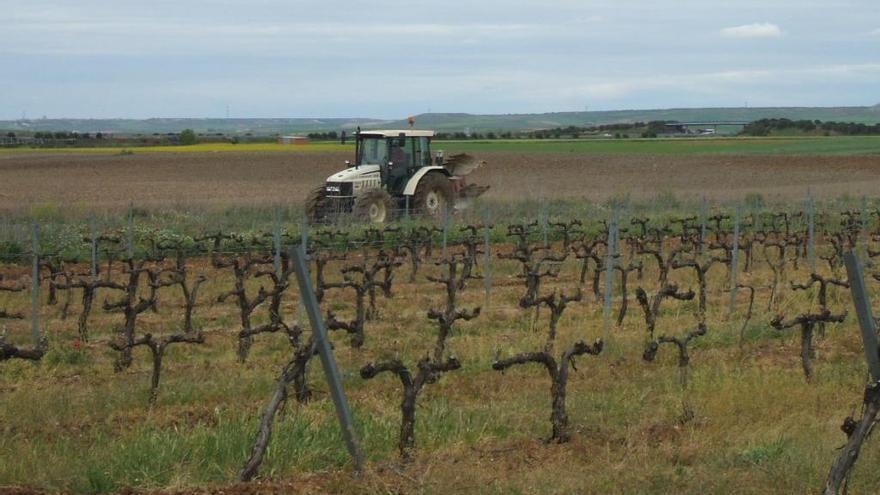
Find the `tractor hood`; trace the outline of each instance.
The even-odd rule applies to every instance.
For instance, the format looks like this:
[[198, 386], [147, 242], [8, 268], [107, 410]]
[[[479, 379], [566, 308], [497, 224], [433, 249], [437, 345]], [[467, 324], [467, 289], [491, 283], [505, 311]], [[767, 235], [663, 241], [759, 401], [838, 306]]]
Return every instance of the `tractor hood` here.
[[351, 167], [336, 173], [327, 178], [327, 182], [353, 182], [379, 173], [380, 169], [379, 165], [362, 165], [358, 167]]

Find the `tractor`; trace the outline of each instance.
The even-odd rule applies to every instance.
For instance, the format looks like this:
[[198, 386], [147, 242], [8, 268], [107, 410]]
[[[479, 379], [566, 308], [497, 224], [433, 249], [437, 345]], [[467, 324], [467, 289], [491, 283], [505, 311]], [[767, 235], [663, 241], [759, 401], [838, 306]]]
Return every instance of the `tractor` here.
[[328, 177], [325, 183], [311, 192], [306, 202], [306, 212], [311, 223], [327, 223], [342, 214], [353, 213], [358, 219], [375, 223], [389, 222], [401, 213], [437, 218], [467, 207], [471, 200], [485, 192], [489, 186], [466, 185], [464, 177], [485, 163], [465, 154], [458, 154], [445, 158], [441, 150], [432, 156], [430, 144], [435, 132], [427, 130], [380, 130], [362, 131], [358, 129], [355, 135], [355, 161], [345, 161], [347, 168]]

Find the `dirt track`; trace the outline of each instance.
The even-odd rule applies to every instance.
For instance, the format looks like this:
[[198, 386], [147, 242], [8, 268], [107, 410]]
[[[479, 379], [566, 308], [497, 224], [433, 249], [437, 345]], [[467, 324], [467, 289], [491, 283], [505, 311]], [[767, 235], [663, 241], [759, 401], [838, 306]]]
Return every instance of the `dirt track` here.
[[[0, 209], [16, 209], [43, 202], [95, 208], [125, 207], [131, 201], [143, 207], [200, 205], [204, 206], [249, 205], [296, 202], [350, 158], [348, 153], [227, 152], [221, 153], [142, 153], [129, 156], [80, 154], [0, 155]], [[645, 155], [493, 152], [481, 155], [490, 165], [472, 175], [472, 182], [491, 185], [490, 198], [501, 199], [552, 197], [603, 199], [615, 194], [629, 192], [633, 198], [649, 197], [665, 191], [684, 197], [703, 194], [716, 199], [738, 198], [755, 191], [769, 198], [802, 198], [808, 187], [818, 196], [876, 194], [880, 187], [880, 156], [801, 156]]]

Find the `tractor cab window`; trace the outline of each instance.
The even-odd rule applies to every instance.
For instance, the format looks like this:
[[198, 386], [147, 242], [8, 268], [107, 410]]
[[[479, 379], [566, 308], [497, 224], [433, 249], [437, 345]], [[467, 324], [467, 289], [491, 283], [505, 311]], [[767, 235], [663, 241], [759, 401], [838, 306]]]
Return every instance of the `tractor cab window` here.
[[413, 163], [413, 158], [415, 153], [413, 139], [404, 137], [389, 138], [390, 161], [394, 167], [410, 167]]
[[429, 142], [428, 137], [416, 137], [418, 138], [413, 138], [415, 146], [416, 166], [418, 167], [431, 165], [431, 160]]
[[415, 143], [413, 138], [409, 137], [396, 137], [388, 139], [389, 145], [389, 165], [385, 171], [386, 176], [384, 181], [391, 192], [396, 194], [402, 191], [414, 165], [415, 153]]
[[389, 161], [388, 156], [388, 150], [385, 139], [381, 138], [362, 138], [360, 146], [360, 157], [358, 157], [358, 163], [362, 165], [370, 164], [375, 165], [385, 165]]

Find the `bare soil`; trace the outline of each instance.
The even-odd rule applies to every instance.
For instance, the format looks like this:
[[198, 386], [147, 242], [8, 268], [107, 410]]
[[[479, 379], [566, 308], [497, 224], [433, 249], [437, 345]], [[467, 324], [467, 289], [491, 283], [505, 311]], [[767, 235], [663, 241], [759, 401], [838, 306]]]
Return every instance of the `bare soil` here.
[[[289, 203], [303, 200], [309, 191], [342, 166], [351, 155], [341, 152], [218, 152], [210, 153], [141, 153], [129, 156], [86, 154], [0, 154], [0, 209], [20, 209], [39, 202], [94, 208], [121, 208], [132, 202], [141, 207], [198, 206], [241, 206]], [[880, 188], [880, 156], [778, 156], [601, 154], [488, 152], [480, 155], [489, 165], [473, 174], [471, 182], [490, 185], [489, 199], [512, 200], [544, 197], [601, 200], [613, 195], [627, 193], [634, 198], [645, 198], [668, 192], [683, 198], [705, 194], [712, 199], [731, 199], [755, 192], [769, 199], [801, 198], [809, 188], [818, 197], [870, 194]]]

